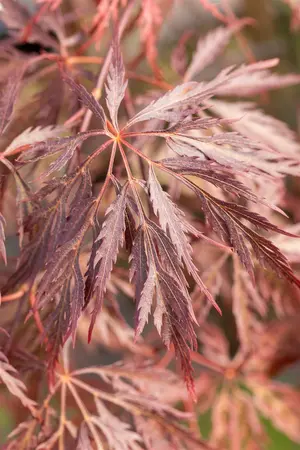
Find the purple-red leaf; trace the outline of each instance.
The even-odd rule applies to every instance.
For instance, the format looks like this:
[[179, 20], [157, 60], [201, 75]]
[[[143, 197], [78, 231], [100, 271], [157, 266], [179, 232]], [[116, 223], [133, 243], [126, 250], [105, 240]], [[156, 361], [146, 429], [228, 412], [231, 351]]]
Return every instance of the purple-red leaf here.
[[107, 77], [106, 90], [106, 97], [107, 105], [110, 115], [112, 122], [115, 128], [118, 129], [118, 111], [121, 103], [124, 97], [127, 85], [127, 80], [125, 80], [125, 69], [120, 49], [120, 45], [118, 39], [114, 38], [112, 46], [112, 57]]
[[223, 52], [225, 48], [228, 44], [236, 28], [223, 27], [219, 27], [214, 29], [198, 40], [197, 47], [190, 64], [185, 74], [184, 79], [187, 81], [192, 79], [215, 60], [217, 56]]
[[24, 73], [24, 67], [22, 67], [17, 70], [13, 70], [9, 75], [6, 81], [6, 85], [4, 89], [3, 89], [1, 93], [0, 106], [0, 135], [3, 133], [11, 118], [13, 111], [14, 103], [15, 103], [20, 86], [22, 77]]
[[1, 382], [5, 385], [12, 395], [16, 396], [26, 408], [28, 408], [34, 414], [36, 403], [27, 396], [26, 391], [27, 389], [25, 385], [21, 380], [16, 377], [17, 371], [9, 362], [6, 356], [0, 351], [0, 378]]
[[89, 340], [90, 340], [95, 321], [98, 313], [101, 309], [106, 288], [113, 266], [116, 261], [119, 247], [123, 245], [125, 226], [125, 214], [127, 203], [127, 199], [128, 183], [126, 183], [117, 197], [115, 201], [111, 204], [106, 213], [106, 218], [96, 242], [99, 241], [100, 245], [95, 255], [94, 266], [97, 272], [94, 286], [95, 300], [95, 306], [92, 315], [89, 331]]
[[104, 128], [106, 123], [106, 118], [105, 113], [102, 107], [92, 94], [88, 92], [84, 86], [78, 83], [64, 72], [62, 76], [64, 81], [69, 85], [72, 90], [77, 96], [83, 105], [91, 111], [95, 116], [95, 117], [99, 118]]
[[283, 75], [273, 74], [266, 70], [262, 70], [257, 72], [241, 74], [241, 76], [237, 77], [233, 80], [217, 88], [216, 93], [218, 95], [227, 96], [242, 96], [247, 97], [257, 95], [268, 90], [276, 89], [294, 85], [300, 83], [300, 75], [293, 74]]
[[182, 259], [186, 266], [189, 272], [193, 277], [201, 289], [219, 311], [219, 308], [199, 276], [198, 271], [192, 260], [192, 248], [188, 240], [187, 233], [190, 233], [196, 236], [199, 236], [199, 232], [184, 219], [184, 215], [171, 200], [167, 193], [163, 191], [159, 183], [152, 167], [150, 167], [148, 180], [150, 196], [155, 214], [159, 216], [160, 223], [164, 231], [168, 233], [171, 240], [177, 251], [179, 259]]
[[217, 94], [219, 89], [224, 86], [226, 87], [229, 81], [233, 87], [236, 79], [238, 80], [243, 76], [251, 76], [251, 75], [272, 67], [278, 64], [278, 59], [272, 59], [238, 67], [240, 68], [229, 67], [223, 70], [210, 82], [206, 83], [188, 82], [177, 86], [158, 99], [153, 101], [138, 113], [127, 123], [127, 128], [141, 121], [149, 120], [153, 118], [170, 122], [178, 122], [184, 119], [196, 111], [200, 104], [206, 102], [213, 96]]
[[91, 136], [92, 136], [98, 133], [91, 130], [91, 131], [79, 133], [77, 135], [73, 136], [51, 139], [33, 144], [31, 145], [29, 150], [22, 153], [18, 160], [20, 163], [31, 163], [55, 154], [62, 152], [62, 153], [55, 161], [51, 163], [46, 171], [42, 176], [46, 177], [55, 171], [63, 168], [72, 157], [77, 147], [83, 142]]
[[62, 126], [48, 125], [50, 126], [43, 127], [39, 126], [35, 128], [31, 127], [25, 130], [15, 138], [13, 140], [6, 149], [3, 154], [7, 156], [15, 150], [20, 147], [27, 147], [31, 148], [31, 146], [35, 144], [52, 138], [56, 138], [62, 135], [65, 130]]
[[[187, 291], [176, 252], [172, 243], [160, 228], [152, 222], [147, 220], [145, 224], [139, 229], [133, 246], [131, 274], [136, 286], [136, 335], [140, 334], [148, 320], [155, 293], [154, 323], [167, 348], [173, 342], [176, 354], [180, 359], [188, 388], [193, 395], [192, 369], [190, 359], [190, 348], [196, 348], [196, 339], [192, 324], [196, 322], [191, 303], [191, 300]], [[173, 259], [169, 258], [173, 251]]]

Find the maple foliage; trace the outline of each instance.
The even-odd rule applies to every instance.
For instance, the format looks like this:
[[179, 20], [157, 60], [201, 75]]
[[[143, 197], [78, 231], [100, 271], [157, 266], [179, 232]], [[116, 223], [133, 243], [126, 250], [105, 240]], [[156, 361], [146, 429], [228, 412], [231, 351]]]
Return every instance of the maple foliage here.
[[[300, 280], [297, 275], [299, 226], [288, 227], [285, 178], [294, 179], [298, 175], [300, 161], [297, 134], [283, 122], [269, 115], [251, 99], [272, 90], [294, 86], [300, 83], [300, 74], [277, 74], [278, 58], [227, 65], [208, 80], [201, 77], [235, 38], [244, 46], [243, 29], [253, 22], [248, 18], [240, 19], [205, 1], [203, 7], [224, 23], [198, 39], [191, 58], [183, 50], [189, 35], [184, 35], [171, 57], [177, 83], [168, 82], [159, 63], [158, 31], [163, 22], [164, 5], [157, 1], [98, 1], [85, 25], [81, 20], [80, 9], [66, 14], [63, 1], [39, 0], [32, 14], [17, 1], [2, 1], [0, 14], [10, 33], [1, 50], [12, 66], [1, 76], [0, 127], [1, 142], [0, 253], [5, 267], [1, 281], [1, 307], [6, 314], [0, 329], [0, 381], [8, 394], [23, 405], [25, 412], [5, 442], [3, 449], [110, 449], [114, 450], [165, 449], [264, 449], [268, 439], [260, 419], [261, 414], [296, 442], [300, 442], [299, 391], [272, 378], [280, 368], [300, 359], [296, 349]], [[87, 355], [97, 347], [122, 352], [122, 363], [79, 366], [75, 354], [83, 345]], [[211, 412], [212, 430], [207, 439], [203, 439], [196, 424], [198, 413]], [[126, 37], [138, 29], [140, 47], [138, 55], [126, 54]], [[8, 243], [12, 234], [18, 235], [19, 251], [17, 263], [10, 255]], [[19, 48], [24, 42], [41, 48], [40, 52], [22, 59]], [[142, 82], [151, 90], [140, 97], [136, 96], [135, 84]], [[150, 75], [138, 71], [141, 60], [147, 63]], [[99, 56], [93, 45], [103, 47], [104, 58]], [[236, 348], [232, 352], [232, 331]]]

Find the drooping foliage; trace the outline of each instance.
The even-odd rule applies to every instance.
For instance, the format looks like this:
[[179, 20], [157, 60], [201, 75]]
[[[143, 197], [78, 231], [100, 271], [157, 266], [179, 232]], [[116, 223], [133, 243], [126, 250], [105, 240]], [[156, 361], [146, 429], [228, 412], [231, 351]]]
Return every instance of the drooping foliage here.
[[[3, 449], [49, 449], [142, 449], [225, 448], [245, 449], [264, 448], [267, 439], [259, 417], [263, 415], [295, 441], [300, 442], [298, 391], [271, 378], [281, 364], [300, 358], [290, 342], [296, 339], [300, 281], [289, 261], [300, 262], [288, 245], [298, 246], [298, 227], [287, 228], [287, 209], [283, 200], [284, 178], [298, 176], [300, 160], [297, 136], [286, 124], [267, 114], [248, 98], [300, 83], [300, 75], [276, 73], [277, 57], [227, 66], [208, 81], [198, 77], [221, 55], [234, 37], [240, 38], [250, 19], [230, 19], [207, 1], [202, 4], [225, 23], [199, 39], [192, 57], [179, 64], [187, 37], [182, 38], [171, 57], [178, 83], [167, 82], [159, 65], [156, 33], [162, 22], [163, 9], [156, 0], [141, 2], [99, 1], [91, 23], [84, 27], [75, 11], [65, 13], [62, 1], [40, 1], [33, 16], [17, 0], [1, 2], [2, 18], [11, 34], [0, 49], [12, 67], [1, 76], [0, 127], [2, 184], [0, 226], [0, 255], [6, 266], [1, 284], [3, 314], [8, 311], [0, 330], [0, 381], [29, 411], [9, 437]], [[125, 352], [123, 363], [77, 368], [75, 354], [79, 345], [91, 349], [96, 344]], [[211, 411], [212, 429], [208, 442], [200, 437], [194, 420], [199, 411]], [[140, 34], [140, 55], [127, 62], [126, 38], [136, 26]], [[6, 250], [6, 235], [19, 234], [19, 253], [17, 263]], [[103, 58], [89, 53], [111, 29], [111, 42]], [[23, 58], [18, 47], [24, 41], [42, 46], [40, 53]], [[219, 326], [225, 311], [238, 346], [231, 352], [232, 336]], [[152, 86], [148, 93], [135, 99], [135, 82]], [[8, 226], [13, 219], [4, 201], [14, 199], [15, 227], [12, 234]], [[22, 375], [40, 386], [41, 392], [27, 391]], [[138, 74], [139, 60], [147, 61], [151, 75]], [[172, 364], [173, 354], [180, 370], [177, 377]], [[181, 401], [188, 413], [174, 408]], [[295, 317], [290, 327], [286, 326], [289, 314]], [[74, 421], [68, 405], [76, 411]], [[96, 64], [97, 76], [89, 67]], [[79, 30], [70, 35], [69, 27]], [[29, 119], [23, 115], [27, 107]]]

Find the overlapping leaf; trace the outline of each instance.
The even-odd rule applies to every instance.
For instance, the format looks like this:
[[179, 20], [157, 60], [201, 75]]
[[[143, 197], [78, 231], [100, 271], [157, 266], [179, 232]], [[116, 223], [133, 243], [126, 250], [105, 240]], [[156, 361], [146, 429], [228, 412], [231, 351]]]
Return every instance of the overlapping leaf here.
[[1, 93], [0, 108], [0, 135], [2, 134], [10, 120], [13, 112], [14, 104], [16, 100], [19, 90], [22, 78], [24, 73], [25, 67], [22, 67], [10, 73], [8, 78], [6, 81], [6, 85], [4, 89]]
[[127, 128], [141, 121], [149, 120], [154, 118], [171, 122], [178, 122], [191, 114], [201, 103], [208, 100], [217, 93], [220, 86], [226, 86], [230, 80], [232, 86], [235, 86], [235, 80], [239, 80], [240, 77], [265, 70], [278, 64], [278, 59], [272, 59], [251, 64], [247, 66], [242, 66], [236, 69], [229, 67], [220, 72], [218, 76], [210, 82], [206, 83], [187, 82], [175, 87], [157, 100], [151, 102], [148, 106], [138, 113], [127, 123]]
[[34, 414], [36, 403], [27, 396], [26, 391], [27, 389], [25, 385], [21, 380], [17, 378], [17, 371], [9, 362], [6, 356], [0, 351], [0, 379], [2, 383], [4, 383], [7, 388], [11, 393], [13, 395], [19, 398], [23, 405], [27, 408]]
[[[178, 379], [168, 371], [151, 366], [147, 367], [140, 366], [138, 372], [133, 364], [115, 364], [107, 367], [91, 367], [83, 370], [83, 374], [95, 375], [111, 385], [113, 393], [108, 395], [99, 389], [95, 389], [96, 408], [97, 414], [90, 417], [91, 421], [103, 432], [105, 438], [104, 442], [108, 442], [112, 448], [120, 448], [136, 450], [145, 445], [146, 449], [162, 449], [161, 444], [170, 445], [176, 450], [197, 448], [205, 450], [213, 449], [179, 423], [183, 420], [189, 420], [189, 414], [177, 410], [162, 401], [162, 397], [166, 386], [173, 385], [178, 386]], [[121, 406], [132, 418], [132, 427], [129, 428], [128, 423], [113, 415], [106, 405], [112, 403]], [[81, 380], [77, 380], [76, 371], [72, 377], [75, 386], [79, 382], [81, 388], [90, 387]], [[120, 428], [117, 434], [115, 427]], [[122, 444], [119, 436], [123, 436]]]
[[63, 134], [64, 128], [60, 126], [54, 126], [48, 125], [50, 126], [43, 127], [39, 126], [35, 128], [31, 127], [25, 130], [18, 136], [13, 140], [5, 150], [4, 155], [8, 155], [18, 148], [23, 149], [21, 148], [26, 148], [30, 149], [33, 144], [53, 138], [56, 138]]
[[96, 399], [95, 400], [97, 412], [97, 416], [92, 416], [91, 420], [94, 425], [99, 428], [101, 432], [105, 437], [110, 449], [115, 450], [142, 450], [141, 443], [141, 437], [134, 431], [130, 429], [130, 425], [122, 421], [114, 415], [105, 407], [103, 403]]
[[127, 202], [127, 198], [128, 185], [126, 182], [121, 191], [117, 196], [116, 200], [111, 204], [106, 213], [106, 218], [103, 224], [99, 235], [95, 241], [100, 243], [100, 244], [95, 254], [95, 258], [90, 260], [90, 264], [93, 264], [96, 272], [94, 288], [93, 289], [95, 293], [95, 306], [93, 311], [89, 333], [89, 338], [90, 340], [92, 331], [97, 315], [100, 310], [102, 305], [107, 283], [109, 279], [113, 266], [116, 261], [119, 247], [123, 245], [125, 226], [125, 213]]
[[154, 171], [152, 167], [150, 167], [148, 180], [149, 186], [149, 191], [155, 214], [159, 216], [160, 223], [164, 231], [168, 233], [173, 244], [177, 250], [179, 259], [182, 259], [188, 270], [202, 290], [210, 299], [217, 308], [218, 308], [198, 274], [198, 270], [194, 264], [191, 255], [192, 249], [188, 241], [187, 232], [199, 237], [199, 232], [184, 220], [184, 215], [171, 200], [168, 195], [168, 194], [163, 191], [157, 179]]
[[234, 167], [235, 170], [248, 173], [259, 174], [262, 176], [269, 174], [273, 176], [277, 175], [280, 168], [270, 162], [270, 152], [262, 150], [257, 142], [256, 146], [244, 137], [240, 135], [231, 133], [224, 133], [223, 137], [216, 135], [209, 138], [189, 135], [177, 135], [175, 134], [167, 139], [168, 146], [175, 152], [182, 156], [192, 156], [200, 158], [213, 160], [221, 165], [229, 168]]
[[49, 175], [54, 171], [62, 169], [72, 157], [77, 147], [88, 138], [97, 134], [97, 131], [90, 131], [86, 132], [83, 132], [73, 136], [51, 139], [33, 144], [31, 145], [29, 150], [21, 154], [18, 160], [22, 163], [30, 163], [61, 152], [63, 153], [53, 162], [49, 166], [48, 170], [42, 175], [45, 177]]
[[50, 361], [50, 367], [53, 368], [53, 364], [56, 360], [59, 349], [72, 333], [73, 343], [75, 341], [77, 322], [84, 305], [84, 280], [79, 263], [79, 256], [80, 248], [84, 236], [91, 224], [91, 219], [95, 211], [95, 203], [91, 200], [86, 202], [86, 207], [81, 210], [81, 215], [72, 219], [72, 230], [65, 233], [65, 237], [51, 259], [46, 265], [44, 274], [38, 286], [37, 299], [37, 306], [40, 310], [44, 308], [59, 295], [58, 303], [54, 309], [47, 318], [45, 325], [45, 330], [48, 341], [48, 347], [51, 352]]
[[297, 141], [295, 133], [284, 123], [266, 114], [259, 109], [256, 109], [254, 104], [249, 102], [237, 102], [231, 103], [213, 100], [211, 107], [212, 111], [225, 118], [234, 117], [244, 117], [244, 119], [232, 122], [231, 127], [251, 139], [262, 143], [265, 147], [265, 152], [260, 153], [255, 164], [258, 168], [261, 163], [262, 169], [269, 167], [268, 171], [273, 175], [280, 174], [296, 174], [298, 169], [299, 159], [299, 144]]
[[133, 245], [131, 274], [136, 286], [136, 300], [137, 304], [136, 325], [137, 335], [142, 332], [152, 308], [153, 297], [155, 293], [154, 323], [167, 348], [173, 342], [176, 353], [179, 357], [189, 391], [193, 394], [192, 369], [190, 359], [190, 348], [195, 348], [196, 344], [193, 324], [196, 320], [192, 309], [191, 302], [181, 268], [181, 262], [174, 246], [164, 231], [152, 222], [148, 220], [138, 231]]
[[246, 241], [250, 243], [256, 256], [264, 267], [268, 267], [298, 286], [300, 286], [300, 282], [293, 272], [286, 258], [273, 243], [244, 224], [244, 220], [250, 222], [254, 227], [276, 232], [278, 233], [292, 235], [272, 224], [265, 218], [243, 206], [218, 199], [196, 185], [191, 181], [184, 177], [178, 178], [188, 187], [194, 191], [200, 200], [206, 219], [216, 233], [226, 242], [233, 246], [237, 252], [243, 264], [253, 280], [253, 269], [250, 254], [247, 246]]
[[[91, 182], [88, 170], [83, 171], [69, 177], [66, 176], [61, 179], [56, 179], [49, 182], [43, 187], [32, 197], [33, 207], [32, 213], [26, 218], [25, 229], [29, 236], [29, 242], [22, 248], [18, 268], [8, 281], [5, 287], [5, 292], [12, 286], [29, 281], [32, 283], [39, 272], [44, 269], [46, 262], [51, 259], [58, 246], [64, 244], [68, 239], [72, 233], [76, 233], [76, 229], [75, 225], [81, 216], [78, 213], [84, 210], [91, 196]], [[50, 194], [55, 194], [53, 199], [49, 200], [45, 208], [41, 208], [41, 204], [44, 204]], [[70, 225], [74, 223], [74, 227]]]

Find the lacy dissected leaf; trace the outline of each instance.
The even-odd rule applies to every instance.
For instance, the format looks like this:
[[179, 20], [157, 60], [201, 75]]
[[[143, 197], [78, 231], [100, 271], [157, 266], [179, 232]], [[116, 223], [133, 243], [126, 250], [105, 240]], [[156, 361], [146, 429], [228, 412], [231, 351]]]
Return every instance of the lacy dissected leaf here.
[[[207, 159], [212, 160], [227, 168], [233, 168], [238, 171], [245, 172], [251, 174], [260, 174], [261, 177], [267, 174], [274, 176], [278, 175], [279, 168], [270, 161], [270, 152], [262, 149], [258, 142], [256, 145], [250, 142], [250, 140], [237, 133], [224, 133], [221, 135], [216, 135], [209, 137], [204, 137], [188, 135], [177, 135], [175, 134], [167, 139], [168, 146], [175, 152], [181, 156], [196, 157], [203, 160]], [[271, 159], [275, 155], [271, 154]]]
[[24, 72], [24, 67], [22, 67], [17, 70], [13, 70], [9, 75], [6, 81], [5, 87], [1, 93], [0, 108], [0, 135], [2, 134], [9, 122], [11, 118], [13, 111], [15, 101], [20, 88], [21, 80], [23, 76]]
[[124, 97], [127, 85], [127, 80], [125, 80], [125, 69], [122, 57], [118, 40], [115, 38], [112, 45], [112, 57], [107, 77], [106, 90], [106, 96], [107, 106], [110, 113], [111, 120], [115, 128], [118, 129], [118, 111], [121, 103]]
[[142, 42], [144, 43], [146, 56], [149, 64], [154, 74], [159, 78], [161, 75], [159, 67], [157, 63], [157, 43], [158, 29], [162, 23], [163, 20], [160, 8], [159, 2], [156, 0], [146, 0], [143, 2], [141, 14], [139, 20], [139, 25]]
[[183, 84], [176, 87], [167, 93], [157, 100], [155, 100], [148, 106], [138, 113], [129, 121], [128, 126], [132, 126], [136, 123], [154, 118], [169, 121], [178, 119], [182, 115], [175, 108], [182, 110], [186, 104], [193, 102], [198, 84], [194, 82], [188, 82]]
[[147, 224], [146, 229], [147, 233], [145, 237], [147, 238], [146, 241], [148, 248], [151, 242], [152, 242], [151, 246], [155, 246], [155, 252], [153, 248], [150, 253], [147, 249], [147, 253], [153, 257], [157, 256], [161, 264], [178, 282], [182, 287], [182, 288], [186, 288], [187, 282], [183, 273], [182, 268], [182, 263], [177, 252], [176, 248], [168, 236], [160, 226], [153, 222], [147, 219]]
[[[225, 231], [224, 237], [229, 231], [230, 241], [236, 250], [244, 266], [252, 277], [252, 264], [250, 264], [250, 258], [246, 248], [245, 239], [247, 239], [251, 245], [255, 254], [262, 265], [271, 269], [281, 276], [285, 277], [291, 282], [299, 286], [299, 281], [293, 272], [287, 260], [277, 247], [264, 237], [259, 235], [257, 232], [249, 228], [243, 223], [243, 219], [249, 221], [253, 226], [281, 233], [284, 232], [277, 227], [258, 214], [251, 212], [244, 207], [220, 201], [218, 201], [216, 206], [215, 200], [213, 200], [214, 206], [206, 199], [203, 204], [203, 209], [208, 215], [208, 220], [211, 221], [213, 228], [219, 230], [220, 234]], [[224, 224], [227, 224], [227, 232], [225, 230]]]
[[201, 130], [199, 129], [205, 130], [210, 129], [214, 127], [230, 125], [238, 119], [226, 119], [222, 118], [205, 116], [206, 117], [202, 117], [194, 118], [188, 117], [184, 120], [179, 122], [166, 130], [166, 136], [170, 132], [182, 132], [190, 130]]
[[[287, 232], [270, 223], [267, 219], [241, 205], [220, 200], [210, 194], [197, 186], [188, 179], [181, 177], [180, 180], [187, 186], [194, 191], [200, 200], [206, 219], [216, 233], [226, 242], [233, 246], [240, 258], [242, 263], [253, 279], [254, 277], [252, 264], [249, 251], [247, 247], [246, 240], [250, 243], [256, 256], [261, 264], [265, 267], [270, 268], [279, 275], [284, 277], [298, 286], [300, 285], [298, 278], [294, 275], [293, 271], [284, 255], [280, 251], [271, 241], [260, 235], [255, 231], [244, 224], [244, 220], [250, 222], [252, 226], [266, 230], [282, 234], [287, 234]], [[294, 236], [289, 233], [288, 235]]]
[[[139, 217], [139, 212], [136, 204], [132, 196], [128, 193], [127, 200], [127, 204], [125, 212], [125, 226], [126, 224], [125, 233], [125, 241], [126, 249], [131, 253], [132, 248], [136, 233], [136, 225], [135, 216]], [[112, 180], [115, 186], [118, 195], [122, 190], [122, 186], [115, 177], [112, 177]]]
[[113, 266], [116, 261], [119, 247], [123, 246], [125, 226], [125, 213], [127, 201], [128, 182], [123, 187], [121, 191], [117, 196], [116, 200], [111, 204], [106, 213], [106, 218], [103, 224], [99, 235], [96, 241], [100, 242], [100, 244], [95, 255], [95, 259], [92, 261], [97, 272], [93, 289], [95, 296], [95, 306], [93, 311], [89, 333], [89, 339], [90, 339], [93, 327], [98, 313], [102, 305], [107, 283], [109, 279]]
[[190, 233], [199, 236], [199, 232], [186, 221], [184, 219], [184, 215], [171, 200], [167, 193], [163, 191], [159, 183], [152, 167], [150, 167], [148, 180], [150, 196], [155, 214], [159, 216], [161, 226], [165, 232], [168, 232], [170, 238], [178, 253], [179, 259], [182, 259], [188, 270], [202, 290], [215, 305], [215, 302], [207, 290], [198, 274], [198, 271], [193, 262], [191, 254], [192, 250], [188, 240], [187, 233]]
[[226, 28], [222, 26], [214, 29], [198, 40], [197, 47], [190, 64], [184, 76], [185, 80], [190, 80], [192, 79], [215, 60], [217, 56], [223, 52], [225, 48], [229, 43], [232, 36], [237, 29], [242, 27], [242, 23], [237, 27]]
[[141, 446], [142, 442], [141, 437], [137, 433], [130, 429], [130, 425], [122, 421], [114, 415], [105, 407], [103, 403], [95, 399], [95, 402], [98, 416], [92, 416], [91, 420], [94, 425], [101, 430], [101, 432], [105, 437], [110, 449], [115, 450], [142, 450]]
[[93, 243], [88, 263], [88, 267], [84, 277], [86, 277], [85, 282], [85, 308], [90, 301], [92, 297], [94, 292], [94, 288], [97, 272], [97, 266], [95, 263], [95, 258], [101, 244], [101, 241], [97, 240], [101, 230], [101, 226], [100, 225], [97, 217], [95, 217], [93, 227]]
[[90, 225], [90, 220], [95, 208], [93, 200], [91, 198], [90, 201], [85, 200], [86, 204], [79, 217], [74, 214], [72, 222], [72, 229], [65, 232], [62, 239], [60, 236], [57, 245], [57, 249], [50, 259], [48, 258], [45, 268], [45, 273], [39, 284], [37, 298], [38, 302], [41, 306], [45, 304], [53, 298], [57, 292], [57, 291], [61, 289], [65, 282], [73, 272], [75, 278], [81, 278], [78, 260], [79, 249], [83, 238]]
[[271, 73], [265, 69], [258, 72], [241, 74], [241, 76], [237, 77], [233, 80], [216, 89], [216, 95], [242, 96], [247, 97], [256, 95], [266, 91], [267, 90], [276, 89], [299, 84], [300, 80], [300, 76], [296, 74], [280, 75]]
[[[28, 281], [32, 283], [39, 272], [45, 268], [45, 264], [51, 259], [58, 246], [63, 244], [72, 238], [77, 231], [77, 227], [83, 217], [82, 213], [90, 203], [91, 191], [91, 180], [88, 170], [84, 169], [71, 176], [52, 180], [45, 184], [32, 198], [33, 205], [34, 205], [32, 213], [26, 218], [25, 230], [29, 237], [29, 241], [22, 249], [17, 270], [8, 281], [5, 287], [5, 292], [14, 286]], [[47, 201], [46, 208], [44, 203], [50, 194], [55, 194], [53, 199]]]
[[125, 213], [125, 222], [126, 226], [125, 231], [125, 239], [126, 249], [131, 253], [135, 237], [136, 229], [136, 225], [135, 220], [130, 208], [127, 205]]
[[64, 72], [63, 75], [63, 80], [69, 85], [71, 89], [77, 96], [84, 106], [90, 110], [95, 116], [95, 117], [99, 118], [103, 126], [105, 126], [106, 120], [106, 116], [104, 110], [100, 104], [92, 94], [88, 92], [84, 86], [78, 83]]
[[21, 154], [18, 160], [22, 163], [31, 163], [56, 154], [62, 152], [62, 154], [53, 162], [49, 166], [47, 170], [43, 175], [43, 177], [50, 175], [54, 171], [62, 169], [72, 157], [77, 147], [87, 139], [96, 133], [92, 131], [79, 133], [77, 135], [73, 136], [51, 139], [41, 142], [36, 143], [31, 145], [29, 150]]
[[263, 428], [260, 422], [259, 417], [251, 401], [250, 395], [238, 389], [231, 390], [223, 388], [213, 405], [212, 416], [212, 432], [210, 438], [210, 442], [219, 448], [230, 449], [233, 441], [237, 446], [237, 448], [242, 448], [254, 450], [262, 450], [266, 448], [267, 438]]
[[72, 221], [72, 232], [65, 235], [65, 242], [60, 245], [50, 260], [46, 265], [44, 274], [38, 286], [37, 297], [37, 308], [42, 309], [49, 305], [49, 303], [58, 297], [58, 302], [54, 309], [47, 317], [45, 324], [45, 332], [47, 339], [47, 346], [50, 353], [49, 365], [52, 370], [60, 348], [72, 333], [73, 344], [75, 342], [77, 322], [82, 310], [84, 306], [84, 299], [85, 287], [84, 278], [80, 268], [79, 259], [80, 248], [84, 236], [91, 224], [91, 219], [95, 211], [95, 204], [91, 199], [90, 202], [86, 202], [87, 206], [81, 211], [81, 215]]
[[238, 102], [230, 103], [215, 100], [210, 104], [212, 111], [225, 118], [236, 117], [243, 117], [243, 120], [233, 121], [231, 127], [251, 139], [266, 145], [269, 148], [277, 152], [266, 152], [266, 155], [262, 154], [258, 159], [265, 165], [268, 164], [273, 174], [280, 173], [287, 173], [296, 174], [298, 168], [300, 152], [299, 151], [299, 144], [297, 141], [295, 133], [284, 123], [266, 114], [262, 111], [256, 108], [254, 104], [249, 102]]
[[201, 160], [200, 158], [194, 157], [183, 156], [179, 158], [167, 158], [160, 161], [163, 165], [165, 167], [176, 173], [183, 175], [192, 175], [200, 178], [227, 192], [235, 194], [241, 197], [254, 202], [264, 201], [259, 199], [250, 189], [234, 178], [234, 173], [230, 169], [212, 161]]
[[32, 212], [31, 197], [31, 192], [29, 188], [20, 175], [18, 171], [14, 171], [14, 176], [16, 185], [17, 193], [16, 201], [17, 207], [17, 212], [16, 216], [18, 228], [19, 242], [20, 248], [22, 248], [23, 242], [25, 224], [25, 220], [26, 214]]
[[153, 296], [155, 292], [155, 268], [151, 264], [148, 270], [148, 263], [145, 244], [145, 239], [143, 230], [141, 227], [137, 232], [136, 237], [133, 244], [131, 258], [131, 271], [130, 273], [131, 281], [134, 281], [135, 287], [136, 313], [136, 335], [141, 334], [148, 320], [149, 315], [151, 311]]
[[271, 382], [261, 383], [252, 381], [247, 384], [254, 394], [253, 402], [262, 415], [269, 419], [273, 424], [273, 425], [289, 437], [289, 438], [298, 443], [300, 442], [299, 398], [300, 398], [299, 392], [295, 391], [292, 387], [278, 383], [271, 384]]
[[232, 292], [232, 309], [235, 319], [240, 345], [243, 351], [248, 351], [256, 347], [256, 340], [252, 336], [258, 336], [263, 327], [262, 318], [267, 314], [267, 306], [263, 298], [261, 298], [260, 294], [254, 286], [246, 272], [242, 268], [237, 258], [234, 258], [234, 282]]
[[235, 178], [236, 173], [228, 167], [209, 160], [200, 160], [202, 158], [183, 156], [179, 158], [168, 158], [164, 159], [159, 162], [164, 167], [172, 171], [181, 175], [189, 175], [197, 177], [210, 183], [226, 192], [252, 202], [265, 205], [281, 214], [284, 214], [282, 210], [272, 203], [263, 197], [258, 196], [240, 181]]
[[155, 100], [138, 113], [127, 123], [127, 128], [139, 122], [155, 118], [161, 120], [172, 122], [178, 122], [189, 116], [202, 103], [208, 100], [217, 93], [220, 86], [226, 86], [230, 80], [233, 86], [235, 80], [244, 75], [255, 73], [278, 64], [278, 59], [272, 59], [255, 63], [235, 69], [233, 67], [229, 67], [220, 72], [212, 81], [207, 83], [187, 82], [177, 86], [165, 94], [157, 100]]
[[136, 314], [136, 334], [138, 335], [142, 333], [145, 325], [148, 321], [148, 317], [151, 311], [152, 302], [155, 289], [155, 276], [153, 264], [151, 265], [148, 271], [148, 260], [146, 252], [144, 229], [141, 226], [136, 233], [132, 248], [132, 252], [130, 257], [131, 261], [130, 277], [130, 281], [134, 282], [135, 288]]
[[[99, 377], [111, 386], [110, 393], [104, 392], [97, 388], [93, 391], [97, 414], [90, 415], [90, 420], [96, 427], [97, 432], [90, 433], [90, 437], [97, 441], [99, 429], [101, 443], [108, 444], [110, 449], [138, 450], [142, 448], [153, 449], [174, 448], [174, 450], [191, 449], [213, 449], [180, 424], [182, 420], [190, 420], [190, 415], [175, 409], [162, 401], [166, 387], [172, 384], [178, 385], [178, 379], [170, 372], [151, 366], [138, 366], [138, 371], [136, 366], [131, 364], [115, 364], [107, 367], [91, 367], [78, 371], [78, 375], [90, 374]], [[71, 375], [74, 388], [78, 385], [83, 389], [91, 390], [86, 381], [79, 380], [76, 371]], [[110, 406], [116, 405], [122, 408], [127, 414], [116, 416]], [[125, 419], [129, 413], [130, 421]], [[160, 445], [164, 443], [164, 448]]]
[[32, 145], [38, 142], [44, 141], [45, 139], [56, 138], [62, 134], [64, 130], [62, 126], [48, 125], [50, 126], [43, 127], [39, 126], [35, 128], [31, 127], [25, 130], [18, 136], [13, 140], [5, 150], [4, 155], [8, 155], [14, 152], [18, 147], [21, 151], [23, 147], [25, 150], [26, 148], [30, 149]]
[[139, 228], [133, 245], [131, 275], [136, 287], [136, 331], [137, 335], [142, 332], [152, 308], [153, 298], [155, 293], [154, 323], [166, 346], [169, 347], [172, 342], [177, 355], [180, 359], [188, 389], [193, 393], [192, 369], [190, 359], [190, 348], [195, 348], [196, 344], [193, 322], [196, 322], [186, 284], [181, 268], [181, 263], [174, 246], [164, 231], [148, 219], [144, 226]]
[[192, 375], [193, 370], [191, 365], [190, 354], [190, 349], [195, 350], [197, 346], [196, 336], [193, 327], [193, 317], [191, 313], [190, 301], [185, 294], [178, 282], [166, 272], [161, 269], [157, 273], [158, 280], [157, 287], [157, 304], [154, 313], [154, 320], [157, 328], [160, 332], [163, 340], [167, 347], [173, 342], [176, 355], [180, 360], [181, 366], [189, 392], [194, 396], [194, 385]]
[[18, 397], [22, 404], [32, 412], [34, 412], [36, 403], [32, 400], [25, 394], [27, 389], [25, 385], [21, 380], [17, 378], [17, 371], [9, 362], [6, 356], [0, 351], [0, 381], [5, 384], [5, 385], [12, 395]]
[[22, 247], [24, 232], [24, 221], [25, 211], [29, 212], [31, 209], [31, 194], [30, 189], [12, 163], [6, 158], [2, 158], [2, 163], [9, 169], [13, 176], [15, 181], [17, 193], [16, 197], [16, 201], [17, 211], [16, 216], [18, 228], [19, 239], [19, 243], [20, 247]]

